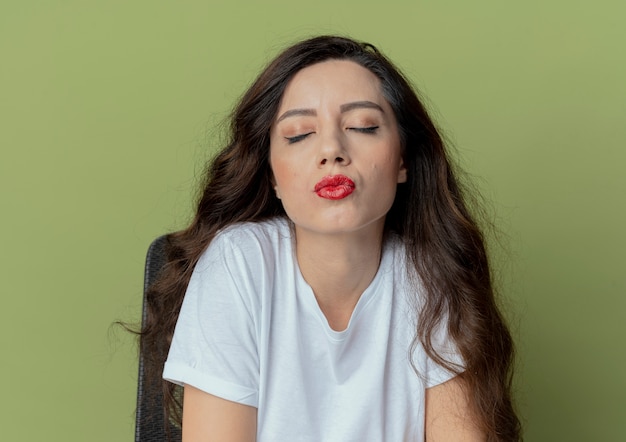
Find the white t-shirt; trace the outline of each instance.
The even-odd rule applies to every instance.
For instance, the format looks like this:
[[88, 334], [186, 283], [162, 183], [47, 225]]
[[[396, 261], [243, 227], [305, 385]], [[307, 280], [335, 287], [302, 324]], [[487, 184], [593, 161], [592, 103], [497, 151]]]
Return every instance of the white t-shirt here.
[[[415, 330], [415, 306], [420, 300], [407, 280], [404, 248], [397, 238], [390, 238], [384, 245], [380, 267], [374, 279], [358, 301], [347, 328], [340, 332], [332, 330], [317, 303], [312, 290], [301, 275], [295, 255], [290, 225], [286, 219], [278, 218], [261, 223], [248, 223], [231, 226], [218, 234], [197, 263], [187, 290], [164, 371], [163, 378], [182, 385], [188, 384], [222, 398], [258, 408], [257, 442], [328, 441], [421, 441], [424, 437], [424, 403], [425, 389], [450, 379], [454, 375], [431, 361], [419, 345], [412, 356], [418, 375], [411, 366], [409, 353]], [[452, 354], [448, 358], [459, 362], [459, 357]]]

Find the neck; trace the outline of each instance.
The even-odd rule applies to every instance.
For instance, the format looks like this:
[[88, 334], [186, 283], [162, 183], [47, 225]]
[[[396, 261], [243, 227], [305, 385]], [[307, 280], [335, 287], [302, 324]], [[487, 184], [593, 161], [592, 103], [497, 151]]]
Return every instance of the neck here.
[[378, 270], [382, 252], [383, 230], [379, 228], [364, 232], [333, 235], [319, 234], [299, 229], [296, 225], [296, 254], [301, 273], [313, 290], [319, 306], [332, 329], [341, 330], [346, 328], [355, 306], [364, 290], [370, 285]]

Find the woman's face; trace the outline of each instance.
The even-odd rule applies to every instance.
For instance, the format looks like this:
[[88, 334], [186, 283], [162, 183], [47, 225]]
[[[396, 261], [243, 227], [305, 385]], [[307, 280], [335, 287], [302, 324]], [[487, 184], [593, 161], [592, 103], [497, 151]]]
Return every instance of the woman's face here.
[[381, 234], [385, 217], [393, 203], [398, 183], [406, 182], [406, 170], [403, 164], [399, 131], [394, 113], [382, 93], [379, 79], [367, 69], [351, 61], [330, 60], [307, 67], [298, 72], [286, 87], [270, 135], [270, 160], [276, 191], [288, 216], [295, 224], [297, 233], [306, 231], [330, 234], [356, 232]]

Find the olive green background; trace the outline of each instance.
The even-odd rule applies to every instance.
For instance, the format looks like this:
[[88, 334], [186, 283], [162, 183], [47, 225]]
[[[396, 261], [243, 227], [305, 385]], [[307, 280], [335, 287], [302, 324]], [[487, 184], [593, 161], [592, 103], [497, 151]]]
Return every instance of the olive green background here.
[[289, 42], [318, 33], [339, 33], [370, 41], [387, 53], [424, 92], [433, 114], [454, 145], [463, 164], [486, 196], [502, 233], [496, 253], [505, 306], [519, 344], [518, 401], [529, 441], [626, 441], [626, 221], [624, 165], [626, 161], [626, 3], [622, 1], [464, 1], [248, 1], [38, 1], [2, 0], [0, 4], [0, 294], [0, 338], [1, 362], [0, 439], [10, 441], [132, 441], [136, 374], [136, 349], [130, 336], [111, 325], [116, 319], [139, 319], [144, 253], [152, 237], [185, 226], [204, 162], [219, 143], [220, 125], [239, 96], [266, 61]]

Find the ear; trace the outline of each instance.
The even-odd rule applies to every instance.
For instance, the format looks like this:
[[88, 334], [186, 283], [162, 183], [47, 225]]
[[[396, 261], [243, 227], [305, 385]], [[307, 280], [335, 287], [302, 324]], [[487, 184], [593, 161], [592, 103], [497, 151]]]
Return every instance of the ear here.
[[274, 185], [274, 188], [276, 196], [279, 199], [281, 199], [280, 193], [277, 185]]
[[401, 160], [400, 165], [400, 167], [398, 171], [397, 183], [405, 183], [407, 180], [407, 170], [404, 164], [404, 160]]

